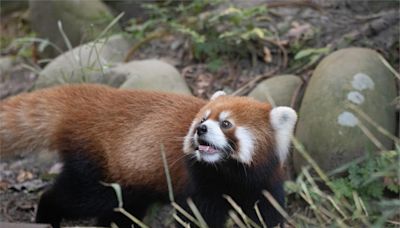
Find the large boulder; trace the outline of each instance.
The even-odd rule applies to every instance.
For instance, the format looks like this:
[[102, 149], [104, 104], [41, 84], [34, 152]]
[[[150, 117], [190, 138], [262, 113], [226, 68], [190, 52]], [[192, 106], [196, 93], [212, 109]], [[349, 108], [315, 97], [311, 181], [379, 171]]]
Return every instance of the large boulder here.
[[127, 88], [149, 90], [161, 91], [166, 92], [171, 92], [190, 95], [191, 93], [184, 79], [176, 69], [171, 65], [159, 60], [153, 59], [148, 60], [134, 61], [119, 66], [112, 69], [109, 74], [112, 75], [122, 76], [127, 78], [126, 82], [120, 86], [123, 88]]
[[[32, 28], [40, 38], [47, 39], [62, 50], [67, 50], [66, 39], [62, 35], [59, 28], [58, 22], [61, 22], [63, 31], [73, 47], [86, 42], [91, 41], [98, 37], [101, 33], [113, 19], [113, 17], [106, 5], [99, 0], [92, 0], [88, 1], [84, 0], [63, 1], [57, 0], [48, 0], [44, 1], [40, 0], [29, 0], [30, 16], [30, 20]], [[47, 49], [45, 50], [47, 55], [53, 57], [61, 53], [49, 45]], [[113, 29], [116, 29], [115, 25]]]
[[0, 75], [2, 76], [8, 72], [13, 66], [15, 63], [15, 57], [10, 56], [6, 56], [4, 57], [0, 57]]
[[82, 82], [106, 84], [117, 87], [121, 85], [126, 80], [113, 75], [106, 75], [110, 68], [123, 61], [126, 52], [131, 45], [131, 41], [120, 35], [115, 35], [109, 38], [96, 41], [83, 45], [77, 47], [59, 56], [46, 66], [41, 72], [35, 85], [35, 88], [42, 88], [65, 83], [82, 83]]
[[[385, 148], [389, 149], [393, 147], [393, 141], [381, 134], [354, 110], [349, 108], [348, 103], [355, 105], [356, 109], [362, 111], [390, 133], [395, 134], [395, 122], [396, 117], [393, 102], [396, 96], [395, 77], [382, 61], [382, 57], [376, 52], [370, 49], [354, 48], [338, 50], [325, 58], [317, 67], [313, 74], [305, 93], [299, 114], [299, 119], [295, 135], [304, 145], [306, 150], [317, 163], [325, 170], [331, 170], [351, 161], [363, 155], [368, 151], [376, 151], [377, 147], [358, 125], [365, 126]], [[299, 153], [294, 152], [294, 168], [299, 172], [302, 166], [307, 164]]]
[[[142, 5], [147, 3], [143, 1], [131, 0], [105, 0], [104, 2], [111, 8], [115, 15], [117, 15], [123, 12], [124, 14], [121, 20], [123, 24], [126, 24], [130, 19], [134, 18], [138, 20], [142, 20], [146, 17], [148, 13], [146, 9], [142, 7]], [[149, 3], [151, 2], [146, 2]]]
[[16, 11], [25, 10], [28, 8], [28, 0], [13, 0], [15, 1], [7, 0], [2, 0], [0, 4], [1, 5], [0, 10], [0, 14], [3, 16], [12, 13]]
[[269, 79], [267, 79], [258, 84], [250, 93], [249, 96], [263, 102], [267, 102], [277, 106], [290, 106], [292, 99], [296, 92], [302, 84], [302, 80], [298, 76], [292, 75], [280, 75]]

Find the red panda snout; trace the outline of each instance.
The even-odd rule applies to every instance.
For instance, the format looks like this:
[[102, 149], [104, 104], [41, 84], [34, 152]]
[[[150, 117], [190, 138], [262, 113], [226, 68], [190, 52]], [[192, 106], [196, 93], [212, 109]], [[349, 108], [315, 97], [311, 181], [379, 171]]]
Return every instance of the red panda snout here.
[[[213, 109], [213, 104], [210, 108], [200, 112], [198, 116], [193, 122], [191, 127], [186, 137], [185, 136], [184, 149], [185, 153], [194, 154], [198, 161], [203, 161], [209, 163], [214, 163], [222, 161], [226, 159], [235, 159], [242, 163], [250, 164], [253, 156], [255, 144], [254, 135], [248, 127], [241, 126], [236, 124], [237, 122], [229, 109], [224, 109], [221, 111]], [[215, 101], [217, 105], [220, 102]]]
[[211, 119], [202, 119], [197, 128], [193, 138], [193, 143], [196, 147], [195, 153], [198, 160], [199, 160], [211, 163], [217, 162], [229, 156], [229, 154], [233, 152], [233, 149], [228, 142], [228, 139], [225, 134], [222, 130], [218, 121]]

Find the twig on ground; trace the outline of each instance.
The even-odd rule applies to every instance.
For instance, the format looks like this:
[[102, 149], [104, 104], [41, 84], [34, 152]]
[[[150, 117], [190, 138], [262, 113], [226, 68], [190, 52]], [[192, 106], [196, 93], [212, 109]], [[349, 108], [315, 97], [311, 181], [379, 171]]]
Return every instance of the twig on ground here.
[[266, 41], [278, 47], [282, 53], [283, 62], [281, 70], [282, 69], [286, 69], [286, 68], [288, 64], [288, 55], [286, 50], [283, 46], [279, 40], [276, 40], [265, 38]]
[[290, 107], [295, 108], [296, 102], [298, 100], [298, 96], [299, 96], [301, 89], [302, 91], [303, 85], [306, 83], [302, 82], [304, 83], [299, 84], [293, 94], [291, 99], [290, 106]]
[[397, 24], [400, 19], [400, 15], [398, 14], [398, 10], [394, 10], [390, 11], [387, 11], [382, 17], [378, 17], [376, 20], [372, 20], [372, 21], [366, 24], [358, 30], [350, 32], [342, 36], [337, 40], [333, 42], [333, 46], [335, 47], [340, 46], [344, 43], [350, 41], [358, 40], [364, 36], [366, 37], [370, 37], [381, 31], [385, 30], [396, 24]]
[[296, 223], [295, 222], [282, 207], [276, 200], [272, 195], [271, 193], [267, 191], [263, 191], [262, 193], [264, 196], [273, 206], [286, 220], [289, 224], [295, 227], [296, 227]]
[[310, 0], [287, 0], [285, 1], [274, 1], [267, 3], [267, 7], [270, 8], [289, 7], [306, 7], [311, 8], [318, 11], [322, 12], [323, 11], [320, 5]]
[[266, 74], [260, 75], [251, 80], [241, 87], [232, 93], [232, 95], [237, 96], [242, 96], [247, 94], [260, 82], [276, 74], [280, 68], [279, 66]]
[[128, 62], [140, 47], [141, 47], [145, 44], [155, 39], [161, 38], [162, 37], [168, 34], [166, 31], [157, 31], [159, 32], [154, 32], [148, 35], [143, 39], [131, 47], [128, 52], [125, 58], [124, 57], [124, 62]]
[[266, 37], [265, 41], [272, 43], [272, 44], [277, 46], [281, 51], [282, 52], [283, 64], [280, 65], [271, 71], [266, 73], [267, 74], [260, 75], [249, 81], [244, 85], [232, 93], [232, 95], [239, 96], [247, 95], [258, 83], [274, 75], [280, 70], [284, 69], [287, 67], [288, 59], [287, 52], [280, 42], [272, 39], [267, 39]]
[[6, 217], [7, 217], [7, 221], [13, 222], [14, 220], [10, 214], [8, 212], [11, 204], [14, 203], [15, 205], [15, 199], [11, 199], [13, 200], [8, 201], [5, 206], [4, 209], [3, 215]]
[[296, 74], [294, 75], [299, 75], [305, 72], [306, 71], [311, 69], [315, 67], [327, 54], [323, 54], [319, 56], [315, 61], [311, 61], [297, 69], [290, 73]]

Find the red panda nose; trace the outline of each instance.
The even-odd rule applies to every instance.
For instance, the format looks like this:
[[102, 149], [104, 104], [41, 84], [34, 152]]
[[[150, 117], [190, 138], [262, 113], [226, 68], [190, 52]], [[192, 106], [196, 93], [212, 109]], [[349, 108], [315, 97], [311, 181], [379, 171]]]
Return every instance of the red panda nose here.
[[197, 134], [200, 136], [206, 133], [207, 133], [207, 126], [203, 124], [201, 126], [200, 124], [197, 128]]

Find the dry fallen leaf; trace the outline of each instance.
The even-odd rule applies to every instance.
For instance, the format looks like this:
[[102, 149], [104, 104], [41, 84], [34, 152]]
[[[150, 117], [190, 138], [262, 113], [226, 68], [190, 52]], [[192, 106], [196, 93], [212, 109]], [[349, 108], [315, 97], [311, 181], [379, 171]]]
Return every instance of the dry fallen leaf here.
[[35, 205], [36, 204], [30, 201], [24, 201], [22, 202], [18, 202], [17, 204], [17, 208], [21, 210], [28, 211], [34, 210]]
[[33, 179], [33, 174], [31, 172], [23, 170], [20, 170], [17, 177], [17, 182], [20, 183], [25, 182], [25, 181]]
[[303, 24], [299, 24], [298, 22], [293, 22], [292, 24], [292, 28], [288, 31], [287, 36], [290, 40], [299, 40], [307, 36], [307, 35], [312, 33], [312, 29], [311, 25], [307, 23]]
[[8, 188], [10, 184], [8, 182], [4, 181], [0, 181], [0, 191], [5, 191], [7, 188], [8, 190]]
[[195, 95], [201, 97], [205, 97], [208, 89], [213, 80], [213, 76], [211, 74], [207, 73], [204, 72], [204, 73], [199, 74], [196, 80], [195, 84], [196, 86]]
[[270, 63], [272, 61], [272, 57], [270, 49], [268, 47], [264, 47], [264, 62], [266, 63]]

